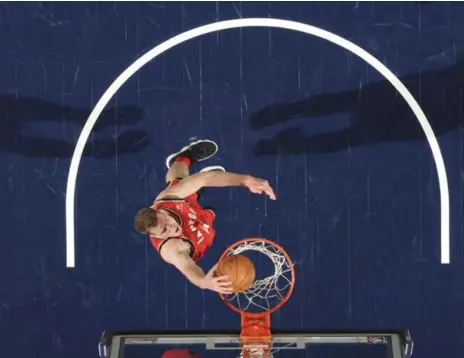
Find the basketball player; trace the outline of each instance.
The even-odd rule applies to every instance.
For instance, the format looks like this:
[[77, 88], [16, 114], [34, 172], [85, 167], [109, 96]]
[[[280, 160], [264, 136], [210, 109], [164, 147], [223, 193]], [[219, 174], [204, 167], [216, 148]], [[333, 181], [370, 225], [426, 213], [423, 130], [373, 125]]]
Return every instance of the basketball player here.
[[191, 350], [183, 349], [172, 349], [164, 352], [161, 358], [201, 358], [200, 355], [190, 351]]
[[148, 234], [152, 244], [166, 262], [175, 266], [191, 282], [198, 287], [226, 294], [231, 292], [231, 282], [227, 281], [227, 276], [213, 277], [217, 264], [206, 274], [196, 263], [213, 243], [215, 232], [213, 225], [215, 214], [212, 209], [203, 208], [198, 202], [198, 191], [204, 187], [246, 186], [252, 193], [268, 195], [270, 199], [275, 200], [276, 196], [266, 180], [261, 179], [246, 175], [225, 172], [224, 168], [217, 166], [204, 168], [198, 173], [189, 176], [189, 167], [211, 157], [218, 151], [217, 143], [209, 140], [200, 140], [190, 144], [179, 151], [167, 157], [166, 164], [168, 171], [166, 175], [167, 188], [158, 195], [151, 207], [142, 209], [135, 215], [134, 226], [137, 231], [144, 234]]

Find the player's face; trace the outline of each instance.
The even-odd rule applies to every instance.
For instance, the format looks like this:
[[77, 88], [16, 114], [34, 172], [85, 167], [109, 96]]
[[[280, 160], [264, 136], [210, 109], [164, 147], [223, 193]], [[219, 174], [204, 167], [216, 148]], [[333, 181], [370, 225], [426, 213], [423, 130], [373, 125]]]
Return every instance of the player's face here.
[[166, 239], [170, 237], [177, 237], [181, 235], [182, 229], [180, 225], [168, 214], [164, 212], [159, 210], [156, 214], [157, 220], [157, 226], [151, 227], [147, 230], [150, 235], [162, 239]]

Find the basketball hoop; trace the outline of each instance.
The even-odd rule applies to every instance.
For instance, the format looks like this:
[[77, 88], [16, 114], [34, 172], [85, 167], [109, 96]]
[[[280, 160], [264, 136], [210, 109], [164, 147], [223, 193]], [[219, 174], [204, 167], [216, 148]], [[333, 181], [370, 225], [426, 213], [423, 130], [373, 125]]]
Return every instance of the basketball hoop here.
[[284, 305], [290, 297], [294, 288], [295, 278], [294, 266], [287, 252], [275, 242], [262, 238], [246, 238], [235, 243], [228, 247], [221, 256], [219, 261], [227, 256], [242, 254], [247, 251], [260, 253], [269, 259], [271, 264], [270, 269], [274, 273], [262, 278], [258, 275], [252, 286], [244, 292], [225, 295], [220, 293], [221, 299], [233, 310], [241, 315], [241, 332], [240, 336], [242, 348], [240, 358], [273, 358], [270, 350], [272, 337], [270, 327], [270, 315]]

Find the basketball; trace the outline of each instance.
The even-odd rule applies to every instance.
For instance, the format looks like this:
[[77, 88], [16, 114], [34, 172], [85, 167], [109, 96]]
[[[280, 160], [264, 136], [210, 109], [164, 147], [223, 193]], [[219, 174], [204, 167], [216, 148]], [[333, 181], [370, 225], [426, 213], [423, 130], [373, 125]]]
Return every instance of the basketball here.
[[228, 279], [233, 283], [232, 287], [233, 293], [239, 293], [243, 292], [247, 290], [252, 286], [255, 279], [255, 268], [253, 264], [250, 259], [243, 255], [231, 255], [227, 256], [220, 261], [215, 275], [220, 276], [226, 275], [230, 278]]

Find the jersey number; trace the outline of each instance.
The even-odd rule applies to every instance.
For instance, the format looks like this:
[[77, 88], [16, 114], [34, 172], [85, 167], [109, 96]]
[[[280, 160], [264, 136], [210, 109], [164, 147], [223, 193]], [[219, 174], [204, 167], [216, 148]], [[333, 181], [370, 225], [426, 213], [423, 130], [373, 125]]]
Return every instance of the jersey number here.
[[189, 208], [189, 213], [188, 215], [189, 219], [189, 223], [188, 223], [190, 230], [194, 233], [196, 232], [198, 243], [201, 243], [204, 239], [203, 232], [210, 234], [209, 233], [210, 226], [204, 223], [199, 227], [203, 230], [198, 230], [196, 225], [197, 217], [196, 212], [191, 208]]

